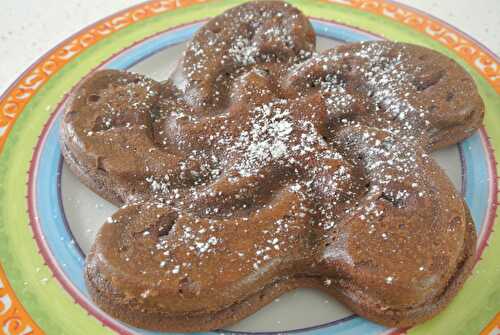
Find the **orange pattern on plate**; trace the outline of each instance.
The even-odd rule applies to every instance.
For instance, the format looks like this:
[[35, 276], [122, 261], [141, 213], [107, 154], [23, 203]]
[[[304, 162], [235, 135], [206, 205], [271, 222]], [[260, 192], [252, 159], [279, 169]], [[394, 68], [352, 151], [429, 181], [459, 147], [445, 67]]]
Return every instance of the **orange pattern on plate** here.
[[497, 313], [493, 320], [486, 326], [480, 334], [481, 335], [496, 335], [500, 334], [500, 312], [498, 313]]
[[[0, 152], [15, 121], [29, 101], [46, 82], [67, 63], [76, 57], [83, 51], [109, 35], [134, 23], [164, 12], [191, 5], [204, 0], [184, 0], [168, 1], [154, 0], [128, 9], [102, 20], [92, 26], [85, 29], [63, 42], [37, 62], [33, 67], [29, 69], [6, 91], [0, 103]], [[429, 36], [457, 53], [482, 75], [500, 94], [500, 64], [484, 49], [476, 45], [473, 40], [443, 23], [409, 8], [382, 0], [324, 0], [330, 2], [344, 5], [387, 17], [409, 26]], [[19, 301], [9, 283], [5, 273], [0, 264], [0, 330], [7, 334], [39, 335], [44, 333], [30, 317]], [[480, 335], [488, 335], [500, 327], [500, 312], [483, 331]]]
[[143, 4], [141, 4], [104, 19], [93, 25], [85, 29], [63, 42], [37, 62], [34, 66], [23, 74], [20, 79], [9, 88], [0, 102], [0, 153], [11, 129], [15, 121], [26, 105], [39, 89], [44, 84], [67, 63], [73, 59], [86, 49], [109, 35], [134, 23], [159, 14], [163, 12], [173, 10], [177, 8], [189, 6], [203, 0], [190, 0], [160, 1], [156, 0]]
[[[155, 0], [150, 2], [133, 7], [101, 21], [62, 43], [49, 54], [39, 61], [15, 83], [8, 90], [0, 103], [0, 152], [16, 119], [30, 99], [45, 82], [68, 62], [87, 48], [113, 32], [123, 29], [133, 23], [176, 8], [188, 6], [203, 0], [187, 0], [165, 1]], [[485, 50], [476, 45], [471, 39], [456, 31], [451, 27], [414, 10], [382, 0], [325, 0], [329, 2], [344, 5], [387, 17], [412, 27], [440, 42], [450, 49], [455, 51], [490, 82], [496, 91], [500, 93], [500, 64]]]
[[345, 5], [353, 8], [383, 16], [407, 25], [441, 43], [449, 49], [454, 51], [470, 65], [474, 68], [487, 80], [488, 80], [498, 93], [500, 93], [500, 65], [490, 53], [477, 45], [477, 43], [467, 36], [446, 24], [425, 14], [399, 4], [392, 3], [382, 0], [326, 0], [327, 2]]
[[14, 292], [7, 280], [5, 273], [0, 264], [0, 330], [3, 334], [30, 335], [44, 334], [41, 330], [31, 318], [16, 297]]

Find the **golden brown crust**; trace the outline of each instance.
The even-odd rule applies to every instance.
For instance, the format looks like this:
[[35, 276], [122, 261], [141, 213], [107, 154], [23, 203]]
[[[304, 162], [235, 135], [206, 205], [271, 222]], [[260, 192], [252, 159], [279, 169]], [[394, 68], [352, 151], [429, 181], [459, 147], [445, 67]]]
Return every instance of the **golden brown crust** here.
[[211, 21], [196, 34], [174, 78], [161, 84], [139, 75], [112, 70], [97, 72], [76, 88], [65, 114], [61, 130], [63, 154], [71, 170], [95, 192], [122, 207], [102, 226], [86, 262], [86, 281], [94, 301], [110, 314], [133, 325], [156, 330], [185, 331], [209, 330], [231, 324], [249, 315], [284, 292], [297, 287], [317, 287], [332, 294], [358, 314], [388, 326], [409, 326], [432, 317], [450, 301], [471, 271], [476, 236], [467, 206], [429, 154], [430, 150], [457, 142], [470, 135], [481, 123], [485, 108], [470, 76], [451, 59], [423, 47], [393, 42], [366, 42], [342, 46], [314, 55], [314, 34], [308, 20], [294, 7], [278, 2], [256, 2], [236, 7]]

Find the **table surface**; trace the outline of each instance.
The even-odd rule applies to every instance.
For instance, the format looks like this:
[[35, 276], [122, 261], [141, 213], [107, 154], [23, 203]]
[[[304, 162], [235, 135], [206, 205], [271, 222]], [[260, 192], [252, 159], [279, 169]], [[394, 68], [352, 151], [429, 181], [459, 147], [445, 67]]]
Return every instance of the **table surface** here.
[[[96, 21], [120, 10], [139, 3], [144, 0], [115, 0], [111, 1], [93, 0], [43, 0], [2, 0], [0, 16], [0, 92], [4, 91], [26, 68], [42, 55], [63, 40], [82, 28]], [[500, 0], [402, 0], [401, 2], [429, 13], [443, 20], [467, 33], [481, 42], [498, 55], [500, 51]]]

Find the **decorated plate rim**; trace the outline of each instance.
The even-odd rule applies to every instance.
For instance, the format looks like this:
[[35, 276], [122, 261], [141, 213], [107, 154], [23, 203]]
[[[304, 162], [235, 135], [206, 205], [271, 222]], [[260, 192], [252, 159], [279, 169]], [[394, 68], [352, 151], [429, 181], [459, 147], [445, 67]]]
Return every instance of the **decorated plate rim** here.
[[[131, 24], [168, 11], [179, 8], [185, 8], [199, 2], [190, 0], [170, 2], [154, 0], [134, 6], [107, 17], [81, 30], [59, 44], [37, 60], [15, 81], [8, 88], [0, 98], [0, 159], [6, 140], [15, 121], [29, 102], [46, 82], [82, 51], [117, 31], [123, 29]], [[378, 15], [387, 17], [414, 28], [420, 24], [418, 17], [430, 20], [430, 32], [435, 32], [440, 28], [463, 37], [470, 46], [457, 49], [460, 57], [483, 76], [498, 95], [500, 91], [499, 60], [492, 52], [475, 40], [459, 30], [425, 13], [407, 6], [385, 0], [331, 0], [329, 3], [353, 8]], [[14, 321], [18, 326], [23, 325], [37, 333], [42, 331], [29, 315], [17, 298], [0, 263], [0, 298], [5, 294], [17, 308], [17, 315], [6, 318], [4, 314], [0, 313], [0, 323], [9, 327]], [[103, 27], [110, 31], [92, 41], [88, 35], [86, 41], [82, 39], [82, 49], [77, 52], [72, 44], [78, 37], [84, 38], [87, 33]], [[479, 47], [479, 57], [474, 59], [467, 48]], [[491, 213], [492, 217], [491, 224], [496, 213], [497, 200], [493, 199]], [[491, 325], [500, 324], [500, 319], [498, 314], [485, 329], [492, 328]], [[401, 11], [416, 14], [414, 18], [404, 17]], [[490, 162], [492, 171], [496, 173], [496, 162]], [[446, 40], [440, 40], [433, 37], [449, 48]], [[494, 189], [497, 190], [497, 181], [493, 180]], [[493, 151], [493, 144], [489, 143], [489, 151]], [[342, 25], [349, 26], [349, 24], [341, 23]], [[231, 4], [238, 3], [232, 0]], [[487, 247], [486, 242], [482, 249]], [[428, 30], [423, 33], [430, 34]], [[299, 0], [299, 4], [304, 2]]]

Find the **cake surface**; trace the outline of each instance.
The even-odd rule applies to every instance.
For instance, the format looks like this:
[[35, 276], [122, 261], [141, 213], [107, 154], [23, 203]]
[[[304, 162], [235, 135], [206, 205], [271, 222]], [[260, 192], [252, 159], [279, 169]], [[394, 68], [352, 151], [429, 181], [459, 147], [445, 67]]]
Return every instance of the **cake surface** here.
[[109, 314], [134, 326], [163, 331], [204, 331], [236, 323], [284, 293], [298, 287], [315, 287], [332, 295], [359, 315], [384, 325], [407, 327], [431, 318], [448, 304], [469, 275], [475, 256], [476, 233], [467, 205], [430, 155], [432, 151], [463, 140], [481, 125], [485, 108], [472, 79], [455, 61], [425, 47], [386, 41], [352, 43], [319, 53], [315, 53], [315, 34], [306, 16], [287, 3], [262, 1], [243, 4], [212, 19], [196, 33], [171, 79], [161, 83], [137, 74], [114, 70], [96, 71], [73, 91], [61, 127], [61, 145], [66, 164], [89, 188], [121, 208], [103, 225], [86, 260], [85, 279], [93, 300]]

